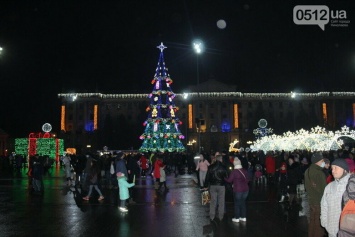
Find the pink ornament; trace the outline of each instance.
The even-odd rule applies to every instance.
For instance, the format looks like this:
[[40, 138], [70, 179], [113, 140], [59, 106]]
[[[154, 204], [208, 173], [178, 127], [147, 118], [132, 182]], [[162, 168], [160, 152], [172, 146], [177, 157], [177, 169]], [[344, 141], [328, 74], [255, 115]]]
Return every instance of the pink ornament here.
[[159, 89], [159, 81], [157, 81], [156, 84], [156, 89]]

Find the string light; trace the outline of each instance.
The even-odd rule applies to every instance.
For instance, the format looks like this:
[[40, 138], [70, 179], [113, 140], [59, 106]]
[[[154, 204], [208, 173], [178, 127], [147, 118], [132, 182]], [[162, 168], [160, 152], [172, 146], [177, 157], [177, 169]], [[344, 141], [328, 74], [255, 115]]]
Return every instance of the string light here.
[[[252, 99], [259, 98], [263, 99], [270, 98], [284, 98], [286, 99], [291, 97], [289, 93], [253, 93], [231, 92], [191, 92], [188, 97], [225, 97], [248, 98], [254, 98]], [[147, 96], [147, 94], [139, 94], [141, 93], [133, 94], [113, 94], [91, 93], [60, 93], [57, 98], [65, 98], [69, 99], [76, 98], [90, 98], [113, 99], [145, 99]], [[297, 93], [297, 98], [301, 99], [303, 98], [340, 97], [355, 97], [355, 92], [319, 92], [317, 93]], [[160, 90], [159, 92], [155, 91], [150, 93], [156, 94], [158, 93], [162, 94], [166, 94], [170, 91], [165, 90]], [[185, 93], [176, 93], [176, 96], [183, 97]]]

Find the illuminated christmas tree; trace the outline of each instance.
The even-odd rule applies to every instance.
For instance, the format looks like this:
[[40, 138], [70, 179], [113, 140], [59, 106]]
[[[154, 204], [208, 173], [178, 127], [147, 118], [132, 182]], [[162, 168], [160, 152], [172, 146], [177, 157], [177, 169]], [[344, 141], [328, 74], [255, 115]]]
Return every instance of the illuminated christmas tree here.
[[153, 91], [149, 94], [150, 104], [146, 109], [148, 113], [148, 117], [144, 124], [145, 128], [144, 132], [140, 137], [143, 143], [139, 150], [143, 152], [178, 152], [186, 150], [181, 141], [185, 137], [180, 133], [179, 127], [182, 123], [176, 115], [179, 108], [175, 106], [174, 101], [175, 95], [171, 89], [171, 85], [173, 82], [168, 73], [168, 70], [165, 66], [163, 51], [167, 47], [162, 44], [156, 47], [161, 50], [158, 63], [154, 77], [151, 83], [153, 86]]

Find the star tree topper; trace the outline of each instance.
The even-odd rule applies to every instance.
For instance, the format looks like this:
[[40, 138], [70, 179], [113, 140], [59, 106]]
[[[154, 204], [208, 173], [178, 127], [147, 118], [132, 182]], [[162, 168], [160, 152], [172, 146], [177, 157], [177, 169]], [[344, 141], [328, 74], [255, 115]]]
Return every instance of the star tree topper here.
[[167, 48], [165, 45], [163, 45], [162, 41], [161, 44], [158, 46], [156, 47], [161, 50], [162, 53], [164, 49]]

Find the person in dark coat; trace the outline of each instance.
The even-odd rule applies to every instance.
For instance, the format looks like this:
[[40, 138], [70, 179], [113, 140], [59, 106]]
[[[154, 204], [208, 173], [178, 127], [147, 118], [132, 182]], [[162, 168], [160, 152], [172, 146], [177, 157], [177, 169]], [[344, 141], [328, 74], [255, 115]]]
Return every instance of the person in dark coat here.
[[[210, 207], [209, 215], [212, 222], [222, 220], [224, 216], [225, 200], [225, 179], [229, 176], [226, 168], [222, 162], [222, 155], [216, 155], [216, 161], [209, 166], [207, 173], [205, 182], [205, 186], [209, 187], [209, 191], [211, 196]], [[216, 218], [216, 209], [218, 203], [218, 213]]]
[[87, 196], [83, 197], [84, 200], [89, 200], [90, 197], [92, 192], [92, 189], [95, 188], [95, 189], [99, 194], [100, 195], [98, 199], [99, 201], [104, 199], [104, 195], [103, 197], [101, 190], [98, 187], [98, 177], [99, 169], [96, 161], [92, 159], [91, 166], [88, 176], [89, 186], [89, 192]]
[[296, 162], [295, 163], [293, 155], [288, 158], [287, 178], [287, 183], [289, 198], [289, 204], [292, 205], [294, 200], [297, 202], [297, 200], [295, 199], [297, 196], [297, 185], [301, 176], [301, 170], [298, 162]]
[[76, 176], [75, 183], [75, 185], [81, 185], [83, 182], [83, 171], [85, 167], [85, 157], [84, 157], [81, 155], [79, 155], [73, 164], [74, 171]]
[[42, 179], [44, 171], [43, 165], [40, 159], [38, 154], [36, 154], [33, 159], [32, 168], [32, 183], [35, 194], [40, 194], [43, 190], [42, 183]]
[[288, 191], [287, 188], [287, 166], [285, 162], [282, 162], [280, 167], [279, 170], [279, 185], [281, 196], [280, 203], [284, 202], [286, 196]]
[[[129, 183], [133, 183], [134, 181], [134, 177], [139, 174], [139, 169], [138, 160], [136, 160], [136, 158], [131, 155], [127, 155], [127, 161], [126, 166], [128, 174], [127, 179], [127, 180]], [[133, 200], [134, 195], [133, 188], [129, 188], [129, 191], [130, 197], [128, 201], [129, 204], [133, 204], [137, 203]]]
[[319, 152], [313, 154], [311, 159], [312, 163], [309, 167], [304, 174], [305, 187], [307, 194], [310, 207], [310, 215], [308, 229], [308, 237], [320, 236], [324, 236], [325, 232], [324, 228], [321, 226], [320, 219], [320, 204], [323, 193], [325, 188], [327, 184], [326, 181], [326, 177], [323, 170], [325, 164], [323, 154]]
[[128, 177], [128, 173], [126, 165], [126, 160], [124, 159], [125, 155], [124, 153], [120, 152], [117, 154], [116, 165], [116, 170], [115, 168], [116, 173], [120, 172], [124, 174], [125, 177]]

